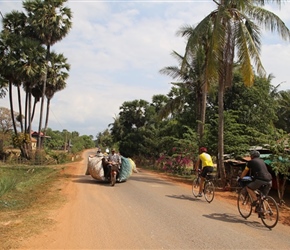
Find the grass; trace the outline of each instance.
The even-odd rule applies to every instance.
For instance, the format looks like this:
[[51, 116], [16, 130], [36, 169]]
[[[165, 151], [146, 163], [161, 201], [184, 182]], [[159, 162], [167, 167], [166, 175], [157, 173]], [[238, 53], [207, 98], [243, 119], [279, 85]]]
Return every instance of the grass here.
[[60, 190], [53, 186], [60, 177], [60, 168], [52, 166], [47, 167], [43, 166], [5, 166], [1, 165], [0, 168], [0, 249], [6, 249], [17, 248], [18, 242], [36, 232], [30, 231], [36, 228], [30, 225], [36, 224], [40, 225], [40, 230], [49, 224], [53, 223], [53, 221], [47, 214], [52, 205], [63, 201], [60, 196]]
[[57, 175], [57, 171], [53, 168], [47, 167], [32, 167], [21, 166], [17, 167], [0, 167], [0, 211], [10, 210], [21, 209], [28, 207], [35, 198], [35, 195], [46, 185]]

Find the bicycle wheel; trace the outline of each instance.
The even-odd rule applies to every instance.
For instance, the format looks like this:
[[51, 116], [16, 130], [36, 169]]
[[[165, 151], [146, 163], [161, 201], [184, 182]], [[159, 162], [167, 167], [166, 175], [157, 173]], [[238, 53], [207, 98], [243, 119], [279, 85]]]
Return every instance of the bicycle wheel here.
[[246, 189], [247, 188], [242, 188], [244, 189], [241, 189], [238, 195], [238, 196], [237, 202], [238, 210], [241, 216], [246, 219], [247, 218], [251, 215], [252, 211], [252, 199], [248, 193]]
[[213, 201], [215, 192], [215, 188], [212, 182], [210, 181], [206, 181], [204, 189], [204, 195], [207, 202], [209, 203]]
[[197, 177], [194, 177], [192, 185], [192, 192], [195, 197], [197, 197], [199, 193], [200, 177], [196, 176]]
[[266, 227], [270, 229], [274, 227], [275, 227], [278, 222], [279, 218], [279, 213], [278, 206], [276, 202], [271, 196], [267, 196], [265, 200], [262, 201], [262, 211], [260, 214], [261, 219], [263, 223]]

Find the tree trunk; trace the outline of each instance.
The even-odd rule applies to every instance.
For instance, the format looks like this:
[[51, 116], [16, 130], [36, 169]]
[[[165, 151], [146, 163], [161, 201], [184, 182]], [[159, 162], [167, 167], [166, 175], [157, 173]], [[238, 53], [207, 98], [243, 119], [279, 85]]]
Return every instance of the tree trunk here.
[[43, 83], [42, 96], [41, 100], [40, 117], [39, 121], [38, 136], [37, 145], [38, 149], [41, 149], [41, 145], [43, 142], [44, 144], [44, 138], [46, 137], [43, 137], [43, 140], [41, 144], [41, 137], [42, 121], [43, 116], [44, 102], [46, 90], [47, 77], [48, 69], [48, 64], [50, 52], [50, 45], [47, 45], [47, 50], [45, 66], [46, 64], [46, 70]]
[[48, 98], [47, 99], [47, 104], [46, 117], [44, 131], [44, 135], [46, 131], [48, 126], [49, 113], [50, 107], [50, 100], [52, 99]]
[[200, 109], [200, 122], [198, 124], [198, 129], [199, 141], [202, 142], [204, 133], [205, 119], [206, 115], [206, 111], [207, 95], [207, 87], [205, 83], [203, 83], [202, 88], [201, 102]]
[[224, 154], [224, 88], [224, 81], [223, 77], [220, 77], [219, 81], [218, 104], [218, 166], [219, 172], [221, 179], [222, 186], [225, 187], [226, 183], [226, 174], [225, 169], [223, 156]]
[[21, 94], [20, 87], [18, 84], [17, 87], [18, 100], [19, 110], [19, 118], [21, 119], [19, 119], [21, 131], [23, 134], [24, 130], [23, 125], [23, 121], [22, 119], [23, 115], [21, 101]]
[[16, 126], [14, 114], [13, 102], [12, 91], [12, 83], [13, 82], [9, 81], [9, 95], [10, 107], [11, 117], [13, 125], [13, 127], [15, 135], [17, 135], [17, 131]]
[[39, 102], [35, 99], [37, 98], [34, 98], [34, 102], [32, 110], [31, 119], [31, 124], [33, 122], [35, 111], [37, 102]]

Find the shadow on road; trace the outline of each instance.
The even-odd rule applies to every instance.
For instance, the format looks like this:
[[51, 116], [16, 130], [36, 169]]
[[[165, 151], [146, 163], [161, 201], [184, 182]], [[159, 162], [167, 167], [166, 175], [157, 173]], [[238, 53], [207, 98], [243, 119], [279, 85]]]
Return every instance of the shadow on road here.
[[137, 176], [139, 175], [132, 175], [134, 176], [130, 176], [129, 180], [137, 181], [141, 182], [152, 183], [166, 185], [173, 185], [173, 183], [171, 183], [168, 181], [154, 177], [150, 176], [150, 177], [143, 176], [141, 175]]
[[199, 202], [202, 201], [201, 199], [193, 197], [194, 196], [185, 195], [181, 194], [183, 195], [166, 195], [167, 197], [172, 198], [184, 200], [197, 201]]
[[87, 184], [97, 185], [95, 184], [107, 186], [111, 187], [109, 182], [107, 181], [96, 180], [91, 178], [91, 176], [87, 175], [81, 175], [77, 176], [74, 176], [74, 180], [73, 178], [72, 182]]
[[237, 223], [244, 224], [251, 227], [263, 230], [268, 230], [264, 225], [256, 221], [250, 221], [242, 218], [238, 215], [234, 215], [225, 213], [214, 213], [207, 215], [202, 215], [207, 218], [221, 221], [231, 223]]

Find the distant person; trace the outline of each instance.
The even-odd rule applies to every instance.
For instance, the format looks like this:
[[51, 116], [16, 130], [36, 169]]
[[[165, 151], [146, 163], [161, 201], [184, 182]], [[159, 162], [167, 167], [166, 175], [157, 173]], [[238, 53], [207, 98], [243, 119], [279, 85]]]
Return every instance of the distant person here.
[[203, 147], [202, 146], [199, 150], [199, 155], [198, 160], [195, 167], [197, 172], [200, 167], [201, 164], [201, 172], [200, 177], [201, 175], [201, 180], [200, 184], [198, 197], [202, 197], [202, 192], [205, 179], [206, 175], [209, 173], [213, 172], [213, 166], [214, 166], [211, 155], [207, 153], [207, 148]]

